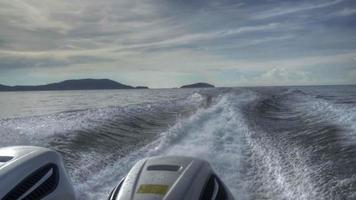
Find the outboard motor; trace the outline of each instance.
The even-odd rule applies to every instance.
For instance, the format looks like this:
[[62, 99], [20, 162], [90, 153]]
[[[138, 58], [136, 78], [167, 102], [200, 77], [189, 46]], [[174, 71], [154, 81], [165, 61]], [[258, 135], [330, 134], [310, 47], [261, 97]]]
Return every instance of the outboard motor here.
[[108, 200], [235, 200], [228, 189], [211, 168], [209, 163], [203, 160], [189, 157], [171, 156], [169, 157], [157, 157], [149, 158], [139, 161], [112, 191]]
[[56, 152], [52, 150], [40, 147], [26, 146], [17, 146], [11, 147], [0, 148], [0, 200], [11, 200], [20, 199], [33, 200], [37, 199], [46, 200], [74, 200], [75, 198], [74, 190], [68, 176], [65, 171], [60, 155]]

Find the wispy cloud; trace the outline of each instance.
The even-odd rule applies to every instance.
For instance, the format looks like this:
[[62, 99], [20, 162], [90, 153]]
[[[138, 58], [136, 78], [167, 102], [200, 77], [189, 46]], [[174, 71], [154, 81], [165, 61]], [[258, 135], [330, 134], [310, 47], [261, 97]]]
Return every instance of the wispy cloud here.
[[240, 41], [242, 42], [237, 43], [221, 45], [219, 47], [215, 47], [214, 49], [223, 50], [240, 49], [244, 50], [243, 49], [253, 46], [264, 45], [267, 43], [279, 42], [281, 41], [293, 39], [296, 36], [294, 35], [289, 34], [287, 35], [275, 36], [271, 36], [263, 37], [256, 39], [255, 38], [251, 39], [245, 39]]
[[[248, 85], [249, 80], [254, 83], [265, 84], [277, 77], [284, 75], [285, 84], [298, 81], [294, 77], [307, 82], [309, 80], [300, 78], [304, 74], [313, 79], [312, 69], [325, 65], [334, 65], [344, 72], [349, 71], [350, 65], [355, 65], [356, 48], [353, 44], [356, 28], [350, 16], [355, 15], [355, 6], [343, 7], [349, 0], [317, 1], [268, 1], [264, 2], [250, 1], [240, 2], [207, 0], [203, 1], [127, 0], [105, 0], [101, 1], [91, 0], [84, 1], [80, 0], [14, 0], [0, 2], [0, 83], [15, 84], [53, 80], [65, 77], [90, 77], [107, 76], [116, 80], [142, 78], [146, 75], [152, 77], [140, 83], [158, 87], [163, 82], [175, 79], [171, 84], [177, 84], [188, 80], [192, 81], [208, 80], [227, 85]], [[231, 79], [226, 71], [239, 71], [240, 80]], [[325, 15], [326, 9], [330, 15], [335, 14], [332, 20], [312, 20]], [[285, 20], [289, 15], [302, 13], [304, 17]], [[325, 71], [325, 80], [334, 80]], [[349, 20], [342, 24], [339, 20]], [[154, 74], [161, 74], [158, 78]], [[344, 81], [353, 82], [349, 79]], [[250, 71], [254, 76], [249, 75]]]
[[356, 13], [356, 9], [354, 8], [344, 8], [344, 9], [337, 11], [333, 14], [336, 16], [342, 16], [342, 17], [355, 15]]
[[242, 34], [257, 32], [264, 32], [278, 29], [279, 23], [270, 23], [265, 25], [247, 26], [239, 27], [234, 29], [230, 29], [214, 31], [198, 33], [192, 33], [180, 35], [176, 37], [164, 40], [153, 42], [137, 44], [132, 45], [128, 45], [123, 48], [118, 48], [118, 50], [135, 48], [160, 47], [176, 47], [181, 45], [192, 44], [199, 42], [208, 41], [227, 38], [228, 37], [233, 37]]
[[28, 1], [16, 0], [11, 1], [6, 1], [8, 2], [0, 1], [0, 15], [3, 19], [7, 20], [7, 23], [12, 26], [33, 31], [40, 30], [46, 30], [57, 31], [61, 33], [65, 33], [70, 29], [70, 25], [62, 21], [54, 19], [46, 9], [40, 9], [46, 5], [42, 4], [32, 5]]
[[290, 14], [297, 13], [305, 11], [308, 11], [316, 9], [324, 8], [336, 5], [344, 1], [345, 0], [335, 0], [333, 1], [325, 2], [317, 4], [312, 4], [309, 2], [300, 4], [284, 6], [283, 7], [279, 7], [272, 9], [266, 11], [253, 16], [252, 18], [255, 19], [264, 19], [281, 16]]

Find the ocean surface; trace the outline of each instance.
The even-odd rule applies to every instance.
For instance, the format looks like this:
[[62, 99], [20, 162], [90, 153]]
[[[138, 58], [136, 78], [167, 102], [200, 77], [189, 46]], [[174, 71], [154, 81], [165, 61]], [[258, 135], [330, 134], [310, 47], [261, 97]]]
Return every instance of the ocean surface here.
[[237, 200], [261, 199], [292, 200], [313, 199], [356, 199], [356, 86], [319, 86], [317, 87], [276, 87], [242, 88], [188, 89], [71, 91], [29, 92], [0, 92], [0, 147], [15, 145], [33, 145], [49, 147], [61, 153], [79, 199], [106, 199], [110, 191], [137, 161], [148, 156], [165, 155], [189, 155], [206, 159], [229, 188]]

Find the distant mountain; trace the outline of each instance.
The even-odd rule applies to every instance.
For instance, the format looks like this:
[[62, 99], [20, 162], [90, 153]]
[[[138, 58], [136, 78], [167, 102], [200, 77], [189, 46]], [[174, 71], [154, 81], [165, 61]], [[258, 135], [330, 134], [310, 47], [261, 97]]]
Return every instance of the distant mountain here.
[[149, 89], [149, 87], [145, 86], [137, 86], [134, 88], [139, 89]]
[[196, 84], [184, 85], [180, 88], [212, 88], [216, 86], [206, 83], [194, 83]]
[[11, 89], [11, 87], [3, 85], [0, 84], [0, 91], [7, 91]]
[[0, 91], [38, 91], [59, 90], [87, 90], [108, 89], [134, 89], [134, 87], [127, 85], [122, 84], [109, 79], [79, 79], [75, 80], [66, 80], [61, 82], [35, 86], [8, 86], [0, 85]]

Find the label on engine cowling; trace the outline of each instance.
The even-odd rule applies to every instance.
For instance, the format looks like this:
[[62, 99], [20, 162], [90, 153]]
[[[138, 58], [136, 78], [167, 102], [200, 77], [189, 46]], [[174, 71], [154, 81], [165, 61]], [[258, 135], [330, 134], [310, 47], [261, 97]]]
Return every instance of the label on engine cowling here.
[[165, 195], [167, 192], [169, 188], [169, 185], [150, 184], [141, 184], [139, 188], [137, 192], [137, 193], [156, 194], [161, 195]]

